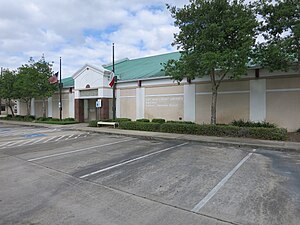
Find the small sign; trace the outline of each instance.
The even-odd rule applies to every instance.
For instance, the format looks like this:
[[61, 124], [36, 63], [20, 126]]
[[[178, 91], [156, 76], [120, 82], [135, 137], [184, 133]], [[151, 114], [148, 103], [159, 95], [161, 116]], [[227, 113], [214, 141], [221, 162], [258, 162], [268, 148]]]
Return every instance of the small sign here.
[[96, 101], [96, 108], [101, 108], [102, 104], [101, 103], [101, 99], [100, 99]]

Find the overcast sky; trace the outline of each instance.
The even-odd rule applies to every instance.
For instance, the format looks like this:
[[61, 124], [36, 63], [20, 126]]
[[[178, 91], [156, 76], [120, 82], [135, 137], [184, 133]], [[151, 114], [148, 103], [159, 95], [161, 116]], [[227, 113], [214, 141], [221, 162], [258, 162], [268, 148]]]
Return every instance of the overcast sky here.
[[110, 63], [112, 55], [111, 44], [115, 42], [115, 53], [116, 59], [127, 58], [135, 58], [169, 52], [177, 50], [171, 44], [173, 40], [173, 33], [178, 31], [173, 25], [174, 20], [170, 17], [170, 13], [164, 4], [169, 3], [180, 7], [189, 2], [187, 0], [76, 0], [0, 0], [0, 67], [15, 69], [28, 61], [30, 56], [37, 60], [44, 54], [47, 61], [55, 63], [53, 67], [56, 72], [59, 67], [59, 57], [62, 56], [62, 77], [69, 77], [86, 63], [97, 65]]

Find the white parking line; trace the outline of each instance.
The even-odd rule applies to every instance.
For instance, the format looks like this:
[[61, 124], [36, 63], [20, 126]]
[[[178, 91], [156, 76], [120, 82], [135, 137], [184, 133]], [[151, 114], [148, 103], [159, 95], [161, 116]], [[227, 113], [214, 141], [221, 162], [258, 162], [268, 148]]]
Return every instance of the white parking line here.
[[64, 135], [59, 138], [54, 141], [56, 142], [65, 137], [67, 135]]
[[248, 154], [248, 155], [241, 160], [228, 174], [214, 187], [197, 205], [196, 203], [195, 207], [190, 211], [195, 212], [199, 212], [202, 207], [218, 192], [221, 188], [232, 176], [251, 156], [256, 150], [257, 149], [253, 149], [253, 152]]
[[42, 143], [47, 143], [47, 142], [56, 138], [60, 136], [53, 136], [55, 137], [50, 137], [52, 138], [48, 139]]
[[35, 161], [48, 158], [64, 155], [69, 154], [75, 153], [88, 150], [96, 148], [103, 147], [116, 144], [125, 142], [130, 141], [135, 139], [126, 139], [126, 140], [110, 143], [105, 144], [101, 145], [94, 146], [82, 149], [81, 149], [70, 151], [54, 154], [49, 155], [36, 158], [33, 158], [28, 160], [29, 162], [31, 161]]
[[31, 142], [35, 140], [36, 139], [30, 139], [32, 140], [26, 141], [24, 142], [19, 145], [15, 146], [17, 147], [22, 146]]
[[42, 141], [48, 137], [43, 137], [45, 138], [41, 138], [31, 143], [30, 144], [30, 145], [35, 144], [41, 141]]
[[100, 170], [95, 171], [91, 173], [82, 176], [79, 178], [83, 178], [91, 176], [114, 168], [130, 163], [147, 157], [164, 152], [175, 148], [183, 146], [187, 144], [188, 144], [188, 142], [184, 142], [186, 143], [181, 144], [171, 147], [164, 149], [151, 153], [135, 158], [118, 164], [116, 164], [112, 166], [107, 167]]
[[73, 134], [71, 135], [64, 140], [68, 140], [76, 134]]

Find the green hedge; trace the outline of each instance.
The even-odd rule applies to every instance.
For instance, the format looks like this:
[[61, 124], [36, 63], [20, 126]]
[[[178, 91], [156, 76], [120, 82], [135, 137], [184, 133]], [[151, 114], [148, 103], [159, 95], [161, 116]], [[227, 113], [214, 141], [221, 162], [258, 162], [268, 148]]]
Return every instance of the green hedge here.
[[97, 127], [97, 122], [99, 121], [95, 120], [91, 120], [90, 122], [89, 120], [89, 125], [87, 126], [92, 127]]
[[116, 117], [115, 122], [120, 122], [118, 123], [123, 122], [131, 121], [131, 119], [129, 118], [117, 118]]
[[156, 123], [165, 123], [165, 119], [158, 118], [154, 118], [154, 120], [153, 118], [151, 122]]
[[119, 127], [120, 129], [135, 130], [148, 131], [152, 131], [156, 132], [160, 131], [160, 123], [144, 122], [131, 121], [127, 122], [124, 122], [120, 123]]
[[231, 122], [231, 125], [241, 127], [260, 127], [271, 128], [275, 128], [278, 126], [275, 124], [264, 121], [262, 122], [256, 122], [240, 120], [233, 120], [235, 121]]
[[275, 128], [253, 127], [248, 127], [226, 126], [204, 125], [193, 124], [173, 123], [165, 123], [161, 125], [161, 132], [173, 133], [190, 134], [198, 135], [217, 136], [238, 137], [255, 138], [259, 139], [276, 140], [287, 140], [287, 130], [282, 128]]
[[178, 124], [176, 123], [185, 124], [196, 124], [194, 122], [190, 121], [167, 121], [167, 123], [175, 123]]
[[136, 122], [150, 122], [150, 120], [148, 119], [137, 119]]
[[13, 116], [9, 114], [10, 115], [8, 115], [5, 117], [1, 117], [2, 120], [7, 120], [18, 121], [31, 122], [36, 119], [34, 118], [36, 117], [29, 115], [24, 116], [20, 115], [15, 115], [13, 118]]

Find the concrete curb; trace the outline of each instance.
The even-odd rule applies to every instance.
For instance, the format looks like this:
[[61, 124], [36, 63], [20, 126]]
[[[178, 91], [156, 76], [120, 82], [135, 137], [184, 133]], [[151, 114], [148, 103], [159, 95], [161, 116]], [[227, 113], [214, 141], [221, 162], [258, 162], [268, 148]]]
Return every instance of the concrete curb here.
[[73, 130], [89, 132], [110, 134], [113, 135], [120, 135], [132, 137], [139, 137], [147, 139], [161, 139], [170, 140], [172, 139], [188, 141], [193, 141], [201, 143], [212, 144], [217, 144], [230, 146], [234, 146], [254, 148], [261, 148], [280, 151], [291, 151], [300, 152], [300, 142], [275, 141], [254, 139], [243, 138], [221, 137], [190, 135], [170, 133], [150, 132], [144, 131], [124, 130], [100, 127], [102, 128], [91, 127], [87, 127], [87, 124], [62, 125], [53, 124], [33, 123], [29, 122], [9, 121], [1, 120], [0, 123], [7, 124], [29, 126], [37, 127], [58, 128], [65, 130]]

